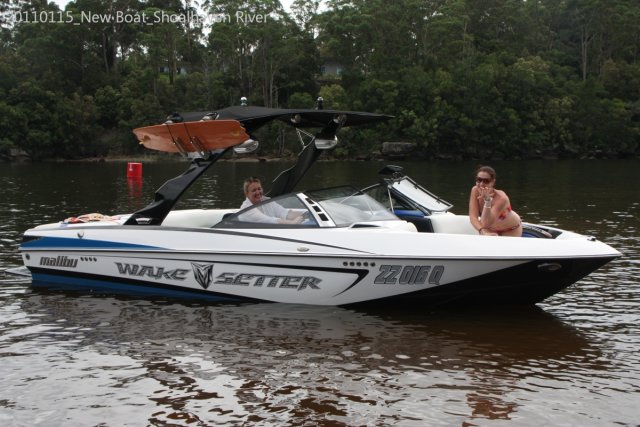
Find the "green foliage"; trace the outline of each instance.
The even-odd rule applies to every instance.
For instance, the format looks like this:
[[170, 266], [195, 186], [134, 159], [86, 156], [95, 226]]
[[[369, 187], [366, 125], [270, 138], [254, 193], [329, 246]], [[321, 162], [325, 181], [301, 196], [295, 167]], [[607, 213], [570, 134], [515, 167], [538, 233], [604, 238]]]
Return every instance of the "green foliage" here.
[[[424, 157], [482, 158], [636, 156], [640, 147], [640, 3], [629, 0], [488, 0], [484, 1], [462, 0], [330, 0], [322, 10], [319, 1], [294, 1], [289, 14], [277, 0], [204, 0], [198, 9], [185, 0], [74, 0], [61, 12], [53, 2], [19, 1], [2, 6], [0, 25], [0, 158], [6, 158], [12, 149], [23, 149], [33, 160], [136, 153], [140, 150], [130, 129], [159, 122], [172, 111], [213, 110], [238, 103], [243, 95], [254, 105], [313, 108], [318, 95], [324, 99], [324, 108], [361, 110], [395, 115], [391, 121], [366, 129], [344, 129], [333, 156], [345, 158], [370, 155], [384, 141], [414, 141]], [[260, 135], [263, 153], [284, 154], [288, 143], [277, 125]], [[340, 75], [321, 75], [322, 64], [339, 64]], [[36, 22], [32, 19], [8, 20], [13, 15], [74, 22]], [[147, 24], [114, 20], [116, 16], [132, 18], [146, 16]], [[159, 13], [184, 19], [154, 22]]]
[[307, 93], [302, 93], [296, 92], [289, 97], [288, 108], [310, 108], [314, 105], [314, 101], [312, 97]]
[[349, 109], [349, 101], [346, 92], [343, 87], [337, 84], [329, 84], [324, 86], [320, 89], [319, 96], [323, 98], [323, 105], [325, 109], [329, 109], [344, 110]]

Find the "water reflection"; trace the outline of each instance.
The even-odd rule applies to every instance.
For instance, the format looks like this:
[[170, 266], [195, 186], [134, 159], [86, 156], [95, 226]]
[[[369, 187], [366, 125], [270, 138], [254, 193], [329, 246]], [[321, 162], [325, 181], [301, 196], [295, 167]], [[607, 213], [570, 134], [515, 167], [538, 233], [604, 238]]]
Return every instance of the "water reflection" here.
[[[447, 419], [509, 419], [519, 405], [516, 391], [534, 378], [555, 377], [559, 388], [569, 389], [574, 371], [598, 370], [599, 353], [580, 332], [540, 309], [493, 314], [481, 313], [403, 313], [278, 304], [232, 305], [184, 305], [171, 302], [53, 294], [28, 290], [20, 302], [2, 311], [4, 333], [0, 345], [4, 360], [23, 359], [6, 386], [13, 388], [28, 381], [30, 390], [55, 389], [71, 398], [71, 384], [81, 379], [93, 385], [81, 399], [85, 406], [115, 407], [116, 403], [136, 406], [140, 423], [160, 424], [175, 421], [204, 423], [261, 420], [267, 423], [323, 423], [325, 419], [348, 424], [368, 424], [372, 416], [389, 423], [424, 419], [425, 415], [440, 413], [435, 407], [443, 404], [450, 414]], [[563, 367], [562, 377], [557, 376], [558, 365]], [[51, 377], [45, 373], [50, 370], [60, 373]], [[62, 373], [71, 371], [70, 380]]]
[[144, 195], [143, 190], [143, 181], [141, 177], [127, 177], [127, 184], [129, 204], [138, 204], [140, 200]]

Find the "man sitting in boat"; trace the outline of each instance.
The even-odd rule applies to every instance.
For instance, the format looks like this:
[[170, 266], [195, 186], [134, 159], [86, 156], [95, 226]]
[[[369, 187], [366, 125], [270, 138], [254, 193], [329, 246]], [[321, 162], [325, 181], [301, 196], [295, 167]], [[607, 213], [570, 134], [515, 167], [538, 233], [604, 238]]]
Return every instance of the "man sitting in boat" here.
[[504, 236], [521, 237], [523, 228], [520, 217], [516, 212], [512, 210], [509, 198], [505, 192], [495, 188], [496, 178], [496, 172], [491, 166], [482, 166], [477, 169], [475, 176], [476, 185], [471, 190], [469, 205], [469, 217], [472, 224], [478, 231], [480, 235]]
[[[284, 224], [301, 224], [304, 220], [304, 211], [292, 209], [287, 209], [275, 202], [265, 203], [255, 209], [251, 209], [239, 216], [240, 221], [263, 223]], [[240, 208], [243, 209], [270, 199], [264, 195], [260, 179], [254, 177], [250, 177], [245, 180], [243, 187], [244, 193], [246, 197]]]

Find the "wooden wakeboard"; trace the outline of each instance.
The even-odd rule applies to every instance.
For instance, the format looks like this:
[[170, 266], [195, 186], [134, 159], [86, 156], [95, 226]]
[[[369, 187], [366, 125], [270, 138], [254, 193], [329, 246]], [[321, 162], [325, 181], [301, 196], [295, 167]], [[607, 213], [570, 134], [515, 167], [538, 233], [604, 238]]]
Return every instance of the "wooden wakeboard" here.
[[133, 130], [141, 144], [150, 149], [166, 152], [191, 152], [212, 151], [231, 147], [239, 144], [250, 138], [240, 123], [235, 120], [209, 120], [205, 121], [186, 122], [157, 125], [139, 128]]

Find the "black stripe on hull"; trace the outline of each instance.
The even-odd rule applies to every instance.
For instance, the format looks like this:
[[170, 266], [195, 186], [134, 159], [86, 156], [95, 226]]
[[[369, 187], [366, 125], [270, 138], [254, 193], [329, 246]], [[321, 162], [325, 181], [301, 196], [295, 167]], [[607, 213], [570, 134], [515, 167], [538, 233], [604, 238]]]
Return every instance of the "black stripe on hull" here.
[[350, 304], [349, 306], [397, 305], [404, 307], [411, 305], [425, 307], [439, 307], [443, 306], [466, 307], [476, 307], [496, 305], [530, 305], [538, 303], [566, 288], [617, 257], [593, 257], [595, 258], [538, 260], [479, 276], [429, 289], [398, 295], [381, 300]]
[[44, 279], [33, 279], [32, 286], [56, 290], [85, 290], [101, 292], [108, 294], [137, 295], [168, 297], [173, 297], [202, 300], [238, 302], [270, 302], [264, 300], [198, 289], [188, 288], [129, 278], [110, 277], [93, 274], [54, 270], [37, 267], [30, 267], [32, 276], [41, 275]]

